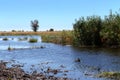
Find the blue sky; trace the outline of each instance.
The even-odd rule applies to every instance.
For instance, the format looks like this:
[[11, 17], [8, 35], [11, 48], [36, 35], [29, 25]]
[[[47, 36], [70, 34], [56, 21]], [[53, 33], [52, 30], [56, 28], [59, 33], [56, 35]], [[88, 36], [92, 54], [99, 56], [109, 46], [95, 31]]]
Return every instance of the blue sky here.
[[120, 6], [120, 1], [116, 0], [0, 0], [0, 31], [4, 31], [19, 30], [31, 31], [30, 22], [32, 20], [37, 19], [39, 22], [39, 31], [45, 31], [51, 29], [49, 28], [53, 28], [56, 30], [61, 30], [65, 29], [66, 30], [70, 30], [74, 27], [72, 25], [75, 21], [75, 19], [79, 19], [82, 16], [87, 17], [85, 16], [97, 15], [101, 16], [108, 15], [110, 10], [110, 9], [114, 12], [119, 10]]

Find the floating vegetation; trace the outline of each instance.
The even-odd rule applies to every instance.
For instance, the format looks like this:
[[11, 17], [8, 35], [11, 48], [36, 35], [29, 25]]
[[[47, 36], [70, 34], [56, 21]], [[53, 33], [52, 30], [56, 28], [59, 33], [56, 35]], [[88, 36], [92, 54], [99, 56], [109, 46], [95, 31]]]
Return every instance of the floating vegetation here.
[[7, 50], [11, 51], [12, 50], [20, 50], [33, 49], [44, 49], [46, 47], [44, 46], [35, 46], [27, 48], [13, 48], [9, 46]]
[[34, 38], [30, 38], [29, 41], [31, 43], [36, 43], [38, 40]]
[[19, 41], [24, 41], [28, 40], [28, 37], [23, 37], [25, 38], [18, 38]]
[[9, 39], [6, 37], [2, 39], [5, 41], [7, 41]]

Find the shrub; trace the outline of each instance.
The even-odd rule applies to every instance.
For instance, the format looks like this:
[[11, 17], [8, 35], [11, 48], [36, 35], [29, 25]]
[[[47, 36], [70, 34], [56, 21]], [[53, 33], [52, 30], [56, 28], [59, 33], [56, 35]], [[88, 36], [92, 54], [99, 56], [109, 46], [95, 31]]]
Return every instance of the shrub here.
[[101, 24], [102, 22], [100, 17], [98, 16], [90, 16], [85, 19], [84, 17], [83, 17], [76, 21], [77, 22], [73, 25], [74, 27], [74, 33], [76, 38], [79, 43], [79, 44], [83, 46], [83, 45], [88, 46], [93, 45], [97, 46], [101, 45], [100, 35], [101, 27], [102, 27]]
[[99, 16], [89, 16], [86, 18], [82, 17], [78, 20], [75, 21], [75, 24], [73, 24], [74, 32], [74, 44], [78, 46], [102, 46], [111, 47], [116, 46], [116, 47], [120, 45], [120, 14], [116, 12], [117, 13], [112, 13], [112, 10], [109, 15], [105, 16], [103, 19]]

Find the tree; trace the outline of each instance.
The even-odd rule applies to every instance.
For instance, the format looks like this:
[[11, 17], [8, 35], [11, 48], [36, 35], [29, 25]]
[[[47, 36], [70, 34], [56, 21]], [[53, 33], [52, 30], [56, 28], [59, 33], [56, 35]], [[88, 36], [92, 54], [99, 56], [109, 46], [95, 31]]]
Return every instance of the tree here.
[[33, 31], [36, 32], [37, 32], [39, 26], [38, 23], [39, 23], [38, 20], [33, 20], [35, 21], [31, 21], [31, 26]]
[[52, 29], [51, 27], [49, 31], [51, 32], [54, 31], [53, 27]]

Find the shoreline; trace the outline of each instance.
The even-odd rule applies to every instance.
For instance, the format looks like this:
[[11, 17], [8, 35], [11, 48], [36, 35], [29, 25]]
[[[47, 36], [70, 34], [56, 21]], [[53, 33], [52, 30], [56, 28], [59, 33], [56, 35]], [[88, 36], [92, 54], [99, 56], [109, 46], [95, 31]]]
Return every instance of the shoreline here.
[[[17, 79], [22, 80], [71, 80], [71, 79], [64, 77], [66, 78], [62, 77], [55, 77], [55, 75], [49, 75], [50, 72], [54, 73], [55, 74], [59, 73], [60, 72], [56, 69], [57, 70], [49, 69], [49, 73], [47, 69], [46, 73], [41, 73], [43, 72], [39, 73], [35, 72], [37, 71], [33, 71], [32, 74], [29, 74], [24, 71], [20, 66], [21, 65], [17, 65], [14, 67], [9, 67], [9, 68], [5, 65], [10, 62], [0, 61], [0, 79], [3, 80], [19, 80]], [[48, 75], [46, 75], [47, 73]]]

